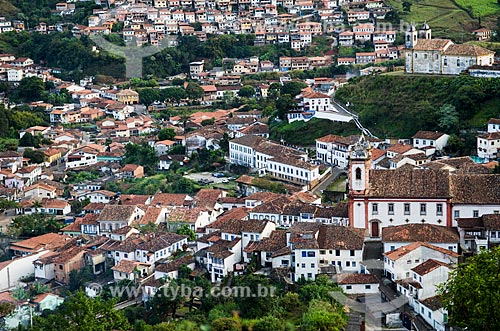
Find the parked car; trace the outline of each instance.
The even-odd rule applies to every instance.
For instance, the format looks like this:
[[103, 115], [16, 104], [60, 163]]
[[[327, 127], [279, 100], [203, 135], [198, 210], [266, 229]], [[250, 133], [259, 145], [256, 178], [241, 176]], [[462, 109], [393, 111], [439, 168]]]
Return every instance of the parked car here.
[[217, 173], [213, 173], [212, 176], [218, 178], [225, 177], [225, 174], [224, 173], [216, 172]]

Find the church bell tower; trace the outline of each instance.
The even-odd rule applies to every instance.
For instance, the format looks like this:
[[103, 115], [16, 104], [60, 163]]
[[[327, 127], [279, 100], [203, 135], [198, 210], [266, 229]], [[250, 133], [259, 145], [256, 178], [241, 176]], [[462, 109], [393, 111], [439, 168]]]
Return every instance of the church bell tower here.
[[371, 145], [362, 133], [357, 143], [353, 146], [349, 152], [349, 165], [348, 169], [349, 185], [349, 189], [351, 195], [361, 195], [365, 194], [369, 187], [369, 174], [371, 167]]

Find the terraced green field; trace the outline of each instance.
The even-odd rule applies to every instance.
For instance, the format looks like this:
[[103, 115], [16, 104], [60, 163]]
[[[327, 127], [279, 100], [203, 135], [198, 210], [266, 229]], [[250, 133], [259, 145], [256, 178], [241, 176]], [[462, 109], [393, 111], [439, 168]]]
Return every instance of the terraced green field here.
[[455, 0], [458, 6], [466, 10], [475, 18], [484, 17], [498, 14], [500, 11], [500, 6], [496, 0]]
[[[386, 0], [386, 3], [397, 9], [402, 19], [406, 22], [421, 23], [425, 21], [432, 27], [434, 37], [442, 37], [451, 38], [458, 42], [466, 41], [471, 39], [470, 32], [482, 26], [490, 28], [495, 28], [497, 15], [500, 11], [500, 6], [493, 0], [413, 0], [409, 13], [402, 9], [402, 0]], [[482, 13], [481, 22], [471, 13]], [[467, 4], [462, 5], [458, 3]]]

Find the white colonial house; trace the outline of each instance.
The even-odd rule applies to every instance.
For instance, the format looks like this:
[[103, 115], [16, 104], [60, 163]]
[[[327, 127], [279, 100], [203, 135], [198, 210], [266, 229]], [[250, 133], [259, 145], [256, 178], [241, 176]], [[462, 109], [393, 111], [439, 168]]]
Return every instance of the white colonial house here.
[[441, 132], [433, 131], [418, 131], [413, 137], [413, 147], [421, 149], [426, 149], [424, 148], [432, 147], [436, 149], [441, 151], [445, 146], [446, 148], [449, 137], [450, 136]]
[[447, 264], [456, 264], [458, 261], [458, 253], [453, 252], [424, 242], [415, 242], [392, 251], [384, 253], [384, 275], [388, 278], [395, 282], [399, 280], [407, 279], [413, 277], [412, 269], [418, 266], [427, 260], [432, 259]]
[[379, 281], [375, 275], [371, 274], [362, 274], [342, 273], [337, 275], [335, 279], [338, 284], [346, 294], [350, 295], [373, 294], [379, 293]]
[[93, 150], [85, 148], [76, 151], [67, 156], [66, 165], [66, 169], [69, 169], [93, 165], [97, 163], [97, 153]]
[[319, 166], [308, 162], [308, 158], [307, 153], [282, 145], [267, 140], [259, 136], [250, 135], [247, 135], [234, 139], [229, 142], [229, 148], [230, 162], [248, 167], [253, 171], [257, 172], [261, 175], [269, 175], [278, 179], [304, 185], [308, 185], [316, 182], [320, 177], [319, 170]]
[[477, 156], [485, 160], [485, 162], [497, 160], [499, 156], [498, 152], [500, 147], [500, 131], [495, 132], [487, 133], [477, 136]]

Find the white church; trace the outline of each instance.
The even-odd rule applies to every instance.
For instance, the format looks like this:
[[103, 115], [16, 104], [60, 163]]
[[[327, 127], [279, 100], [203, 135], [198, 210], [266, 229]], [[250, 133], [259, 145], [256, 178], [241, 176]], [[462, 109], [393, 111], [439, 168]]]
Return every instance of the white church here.
[[463, 71], [474, 65], [489, 66], [493, 66], [495, 52], [489, 50], [479, 46], [466, 44], [454, 44], [450, 39], [432, 39], [432, 34], [431, 29], [427, 23], [424, 23], [419, 30], [413, 24], [406, 33], [405, 38], [405, 62], [406, 73], [440, 74], [445, 75], [458, 75]]

